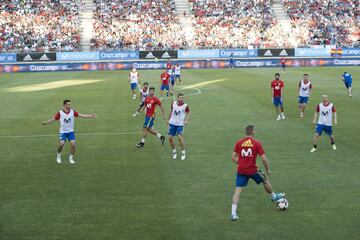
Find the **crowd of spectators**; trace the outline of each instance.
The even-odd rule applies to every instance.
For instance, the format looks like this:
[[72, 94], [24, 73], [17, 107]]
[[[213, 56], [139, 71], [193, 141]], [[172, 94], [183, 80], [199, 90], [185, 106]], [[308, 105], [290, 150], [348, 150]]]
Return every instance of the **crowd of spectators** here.
[[94, 36], [91, 41], [91, 47], [93, 50], [122, 49], [136, 49], [145, 50], [168, 49], [177, 49], [186, 47], [186, 42], [183, 31], [179, 23], [178, 18], [175, 13], [175, 4], [173, 0], [159, 0], [155, 1], [141, 0], [94, 0], [96, 7], [94, 15]]
[[291, 23], [293, 28], [296, 39], [299, 39], [299, 45], [303, 46], [328, 44], [340, 46], [360, 46], [360, 9], [359, 0], [284, 0], [283, 3], [286, 10], [291, 19]]

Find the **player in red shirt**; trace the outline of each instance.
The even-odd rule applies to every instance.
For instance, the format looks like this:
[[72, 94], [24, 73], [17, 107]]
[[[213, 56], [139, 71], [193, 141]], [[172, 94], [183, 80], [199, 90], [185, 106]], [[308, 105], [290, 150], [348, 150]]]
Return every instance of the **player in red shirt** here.
[[283, 57], [282, 56], [280, 63], [281, 61], [281, 71], [285, 73], [286, 63], [286, 59]]
[[143, 135], [141, 141], [136, 146], [140, 148], [140, 147], [144, 147], [146, 137], [147, 137], [148, 132], [154, 135], [160, 139], [163, 146], [165, 139], [165, 137], [156, 131], [153, 127], [155, 116], [156, 106], [159, 106], [161, 110], [163, 120], [165, 120], [165, 116], [164, 109], [163, 109], [161, 101], [155, 96], [154, 95], [155, 88], [150, 86], [149, 91], [149, 96], [147, 96], [145, 100], [144, 105], [140, 110], [141, 113], [146, 107], [146, 114], [144, 123], [143, 128]]
[[166, 64], [166, 69], [169, 70], [172, 68], [172, 64], [170, 59], [169, 58]]
[[171, 97], [173, 94], [171, 90], [170, 89], [170, 84], [169, 86], [170, 81], [170, 77], [171, 77], [169, 73], [168, 73], [166, 69], [164, 69], [163, 72], [160, 77], [160, 100], [164, 99], [163, 98], [163, 91], [165, 90], [167, 91], [167, 95], [168, 97], [170, 93]]
[[249, 178], [250, 178], [258, 184], [263, 183], [265, 191], [271, 196], [272, 201], [276, 201], [284, 197], [286, 193], [273, 193], [272, 186], [265, 174], [257, 168], [256, 161], [257, 155], [259, 155], [265, 168], [266, 173], [269, 177], [270, 173], [269, 164], [264, 151], [261, 143], [254, 138], [255, 129], [253, 125], [246, 126], [246, 137], [239, 140], [235, 144], [234, 149], [232, 155], [232, 160], [237, 166], [237, 171], [236, 186], [232, 201], [231, 220], [235, 221], [238, 219], [237, 212], [237, 208], [239, 201], [240, 196], [245, 186], [246, 188]]
[[271, 83], [271, 93], [273, 97], [273, 104], [274, 104], [277, 116], [277, 121], [280, 121], [281, 119], [285, 119], [283, 103], [283, 93], [284, 83], [281, 79], [280, 81], [280, 75], [281, 74], [277, 73], [275, 75], [275, 81], [274, 79]]

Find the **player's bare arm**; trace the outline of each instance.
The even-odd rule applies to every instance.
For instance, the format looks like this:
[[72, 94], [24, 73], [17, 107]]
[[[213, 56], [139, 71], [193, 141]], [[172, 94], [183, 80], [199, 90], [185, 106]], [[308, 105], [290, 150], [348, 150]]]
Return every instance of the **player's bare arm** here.
[[267, 174], [268, 175], [269, 175], [270, 177], [271, 173], [269, 166], [269, 163], [265, 154], [261, 155], [260, 157], [265, 168], [265, 170]]
[[335, 112], [333, 113], [334, 119], [334, 124], [336, 125], [338, 123], [337, 120], [337, 112]]
[[95, 119], [96, 118], [96, 114], [81, 114], [79, 113], [78, 117], [83, 118], [91, 118]]
[[238, 154], [235, 152], [232, 153], [232, 158], [231, 158], [233, 162], [237, 165], [238, 163]]
[[313, 124], [316, 124], [317, 118], [318, 113], [315, 111], [314, 115]]
[[188, 112], [186, 112], [185, 117], [184, 124], [187, 125], [188, 125], [190, 116], [190, 111]]
[[42, 122], [43, 125], [46, 125], [51, 123], [57, 120], [53, 117], [51, 118], [46, 121]]
[[164, 109], [162, 105], [157, 105], [160, 107], [162, 114], [162, 118], [165, 122], [166, 120], [165, 113]]

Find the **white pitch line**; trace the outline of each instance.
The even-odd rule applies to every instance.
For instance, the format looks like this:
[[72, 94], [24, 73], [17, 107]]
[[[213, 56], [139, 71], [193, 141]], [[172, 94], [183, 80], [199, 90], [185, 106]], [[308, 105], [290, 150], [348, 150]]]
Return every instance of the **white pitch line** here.
[[[105, 133], [105, 132], [103, 133], [80, 133], [75, 135], [80, 136], [88, 136], [105, 135], [130, 135], [141, 134], [141, 132], [111, 132]], [[0, 138], [32, 138], [49, 137], [56, 137], [59, 135], [49, 134], [42, 134], [38, 135], [15, 135], [1, 136], [0, 134]]]

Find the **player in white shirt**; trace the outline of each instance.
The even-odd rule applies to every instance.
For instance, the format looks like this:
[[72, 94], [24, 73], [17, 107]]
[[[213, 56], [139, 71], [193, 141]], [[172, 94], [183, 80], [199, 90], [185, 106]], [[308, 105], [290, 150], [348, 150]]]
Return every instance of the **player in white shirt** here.
[[135, 91], [138, 85], [139, 83], [140, 85], [140, 79], [139, 81], [140, 76], [138, 72], [137, 73], [136, 68], [133, 68], [131, 72], [130, 71], [128, 79], [130, 84], [130, 85], [133, 96], [134, 101], [136, 98], [136, 93]]
[[303, 117], [306, 104], [308, 103], [309, 98], [311, 94], [312, 89], [312, 85], [310, 81], [308, 79], [308, 74], [304, 74], [303, 76], [303, 80], [299, 82], [299, 95], [298, 100], [300, 112], [300, 117]]
[[175, 80], [176, 82], [177, 78], [182, 86], [181, 73], [181, 66], [177, 63], [175, 67]]
[[180, 92], [177, 97], [177, 100], [172, 103], [171, 105], [171, 109], [168, 120], [169, 126], [168, 132], [169, 138], [169, 142], [172, 149], [173, 159], [176, 159], [177, 157], [176, 147], [174, 141], [174, 137], [176, 136], [178, 137], [181, 149], [181, 160], [185, 160], [186, 156], [185, 148], [185, 144], [183, 135], [184, 125], [187, 125], [189, 120], [190, 114], [190, 110], [188, 104], [184, 103], [183, 98], [184, 95]]
[[140, 101], [141, 99], [138, 110], [133, 114], [133, 117], [135, 117], [139, 114], [141, 109], [144, 105], [145, 100], [148, 95], [149, 95], [149, 91], [148, 84], [149, 83], [145, 82], [144, 81], [143, 88], [139, 88], [140, 96]]
[[[334, 104], [329, 101], [327, 95], [326, 94], [322, 95], [322, 101], [319, 105], [318, 103], [314, 116], [313, 124], [317, 124], [315, 134], [313, 140], [313, 147], [310, 152], [315, 152], [317, 149], [317, 143], [323, 131], [327, 134], [329, 135], [331, 141], [332, 149], [336, 151], [336, 146], [334, 140], [334, 136], [332, 130], [332, 128], [333, 122], [336, 126], [337, 122], [337, 117], [336, 110]], [[318, 114], [319, 115], [318, 122], [317, 120]]]
[[74, 129], [74, 125], [75, 117], [86, 118], [96, 118], [96, 114], [82, 114], [77, 112], [72, 109], [70, 100], [64, 100], [62, 109], [57, 112], [55, 116], [44, 122], [41, 124], [45, 125], [49, 124], [55, 121], [59, 121], [60, 125], [59, 136], [59, 141], [57, 153], [57, 160], [56, 158], [57, 163], [61, 164], [61, 152], [67, 139], [69, 141], [71, 146], [69, 160], [70, 164], [76, 164], [73, 158], [76, 150], [76, 145]]

